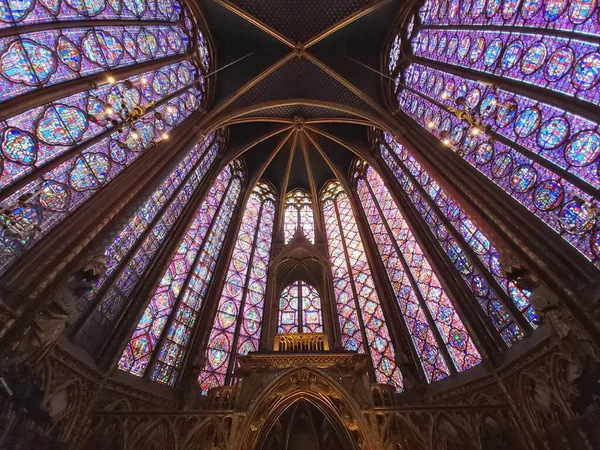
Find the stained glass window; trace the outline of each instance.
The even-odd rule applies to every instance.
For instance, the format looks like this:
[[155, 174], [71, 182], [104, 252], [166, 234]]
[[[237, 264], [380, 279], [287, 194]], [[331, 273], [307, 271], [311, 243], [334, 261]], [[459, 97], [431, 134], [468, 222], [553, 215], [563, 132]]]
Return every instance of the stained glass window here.
[[285, 244], [289, 243], [299, 229], [305, 236], [311, 243], [314, 243], [315, 235], [315, 227], [314, 214], [311, 195], [304, 191], [299, 189], [290, 192], [286, 198], [285, 206], [284, 229]]
[[127, 303], [128, 298], [185, 206], [203, 180], [218, 151], [219, 145], [211, 134], [197, 144], [175, 168], [120, 232], [104, 253], [107, 258], [107, 270], [103, 277], [96, 283], [93, 290], [82, 299], [78, 305], [82, 312], [101, 295], [97, 305], [76, 336], [77, 343], [91, 353], [99, 352], [107, 334], [115, 326]]
[[278, 322], [278, 333], [282, 334], [287, 333], [314, 333], [323, 332], [323, 326], [321, 300], [319, 293], [313, 286], [299, 279], [283, 289], [280, 296]]
[[[164, 140], [172, 130], [200, 106], [204, 91], [204, 76], [210, 63], [208, 47], [203, 35], [189, 22], [190, 12], [177, 0], [161, 0], [150, 4], [130, 0], [52, 1], [0, 1], [0, 29], [5, 29], [0, 44], [0, 140], [0, 203], [10, 209], [16, 221], [34, 227], [37, 231], [23, 236], [6, 229], [0, 231], [0, 272], [4, 272], [18, 257], [133, 162], [150, 147]], [[46, 96], [37, 96], [35, 90], [50, 86], [69, 95], [48, 100]], [[124, 119], [138, 105], [144, 110], [143, 117], [130, 124]], [[126, 68], [127, 78], [119, 78], [116, 68]], [[189, 58], [190, 51], [198, 51], [198, 58]], [[184, 26], [183, 18], [188, 19], [189, 26]], [[73, 21], [81, 21], [81, 26], [73, 25]], [[131, 19], [130, 26], [122, 23]]]
[[219, 174], [194, 216], [167, 267], [118, 363], [120, 369], [139, 376], [144, 376], [154, 355], [154, 363], [151, 378], [155, 381], [173, 386], [176, 381], [197, 318], [201, 308], [229, 225], [242, 188], [242, 175], [240, 166], [235, 160]]
[[339, 182], [330, 182], [323, 189], [321, 198], [333, 276], [333, 284], [342, 338], [342, 343], [345, 349], [370, 354], [376, 378], [378, 383], [394, 385], [400, 391], [403, 387], [403, 377], [395, 362], [395, 352], [364, 248], [350, 202]]
[[[372, 168], [360, 163], [358, 169], [365, 173], [356, 173], [357, 191], [366, 215], [400, 308], [428, 380], [436, 381], [449, 375], [448, 365], [452, 364], [459, 371], [464, 371], [480, 363], [481, 357], [451, 300], [439, 281], [438, 277], [379, 174]], [[451, 360], [447, 362], [444, 357], [445, 352]], [[442, 351], [441, 345], [445, 346], [446, 352]]]
[[517, 310], [513, 313], [523, 314], [532, 327], [536, 327], [535, 322], [537, 318], [527, 298], [529, 294], [524, 291], [512, 291], [509, 282], [498, 269], [498, 252], [493, 245], [477, 227], [472, 223], [464, 212], [404, 147], [386, 132], [384, 136], [385, 143], [380, 144], [381, 155], [395, 175], [429, 228], [458, 271], [486, 314], [509, 346], [523, 337], [523, 332], [507, 308], [505, 303], [512, 302]]
[[[441, 140], [453, 151], [519, 202], [593, 263], [600, 267], [600, 227], [595, 212], [598, 206], [600, 178], [597, 168], [600, 158], [600, 133], [596, 116], [592, 111], [599, 102], [600, 56], [596, 40], [600, 32], [597, 2], [564, 1], [494, 2], [450, 0], [429, 0], [419, 9], [420, 26], [413, 32], [410, 46], [415, 58], [398, 79], [398, 104], [403, 111]], [[474, 127], [458, 119], [456, 109], [465, 111], [478, 121]]]
[[209, 337], [206, 354], [207, 363], [198, 380], [203, 393], [214, 387], [223, 385], [228, 382], [234, 369], [236, 355], [243, 355], [259, 349], [268, 268], [276, 207], [276, 198], [273, 187], [264, 182], [259, 182], [252, 191], [247, 203], [219, 302], [213, 327]]

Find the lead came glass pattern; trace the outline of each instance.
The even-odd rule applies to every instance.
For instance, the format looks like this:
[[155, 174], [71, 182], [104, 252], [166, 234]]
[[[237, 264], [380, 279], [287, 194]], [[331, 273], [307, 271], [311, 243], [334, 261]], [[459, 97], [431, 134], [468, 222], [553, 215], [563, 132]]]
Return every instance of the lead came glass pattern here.
[[156, 2], [141, 0], [66, 0], [62, 3], [58, 0], [46, 0], [42, 2], [33, 0], [21, 0], [17, 1], [3, 0], [0, 4], [0, 29], [15, 26], [22, 26], [36, 23], [55, 22], [70, 20], [84, 20], [88, 21], [101, 19], [124, 20], [155, 20], [176, 22], [180, 20], [182, 11], [180, 3], [170, 0], [160, 0]]
[[285, 288], [281, 292], [279, 304], [278, 327], [277, 332], [281, 334], [290, 333], [318, 333], [323, 332], [323, 327], [321, 301], [318, 291], [311, 285], [301, 280], [297, 280]]
[[[385, 264], [391, 283], [395, 286], [398, 300], [403, 304], [403, 297], [413, 296], [411, 304], [416, 304], [418, 300], [414, 291], [418, 290], [448, 351], [454, 365], [458, 371], [464, 371], [480, 363], [481, 357], [453, 304], [441, 284], [412, 232], [379, 175], [369, 166], [364, 177], [358, 177], [357, 190], [363, 207], [383, 258], [389, 261]], [[443, 377], [448, 373], [443, 364], [438, 370], [438, 360], [442, 359], [438, 349], [434, 345], [433, 336], [429, 335], [424, 351], [419, 350], [425, 371], [430, 382]], [[395, 271], [404, 271], [403, 267], [407, 267], [411, 274], [412, 280], [405, 281], [398, 286], [395, 281], [397, 277]], [[430, 331], [427, 322], [422, 322], [426, 327], [421, 331], [413, 324], [409, 324], [413, 332], [423, 337], [423, 331]], [[396, 265], [390, 264], [390, 251], [394, 253]], [[414, 314], [409, 308], [402, 308], [404, 314]], [[396, 253], [396, 248], [400, 250], [400, 254]]]
[[[4, 115], [0, 123], [0, 187], [3, 206], [15, 206], [14, 215], [17, 221], [35, 226], [38, 232], [23, 238], [0, 229], [0, 273], [4, 272], [22, 254], [129, 165], [147, 149], [199, 108], [204, 96], [204, 75], [210, 65], [208, 45], [201, 31], [197, 30], [183, 4], [176, 0], [92, 0], [88, 1], [70, 0], [18, 1], [0, 0], [0, 29], [4, 29], [4, 37], [0, 38], [0, 105], [15, 109], [18, 114]], [[22, 104], [37, 103], [35, 90], [54, 86], [57, 92], [67, 92], [68, 96], [28, 109], [19, 109], [22, 95], [28, 93]], [[121, 126], [117, 112], [126, 113], [137, 105], [144, 107], [155, 105], [134, 128], [126, 124], [120, 134], [115, 128]], [[111, 76], [111, 70], [125, 67], [130, 75], [115, 83]], [[143, 64], [154, 62], [153, 70], [143, 69]], [[199, 58], [189, 58], [191, 50], [199, 52]], [[87, 83], [78, 82], [81, 77], [91, 77]], [[132, 20], [127, 27], [118, 21]], [[19, 198], [29, 199], [23, 204], [18, 204]], [[11, 189], [18, 182], [21, 189]], [[199, 45], [190, 45], [197, 38]], [[140, 27], [139, 20], [147, 23]], [[51, 22], [58, 25], [42, 25]]]
[[[339, 322], [342, 335], [342, 344], [346, 350], [369, 353], [378, 383], [391, 384], [398, 390], [403, 390], [403, 380], [401, 372], [395, 362], [395, 352], [374, 282], [355, 218], [348, 198], [339, 182], [330, 182], [323, 189], [321, 196], [330, 260], [332, 265], [333, 283]], [[366, 343], [363, 337], [363, 332], [366, 337]]]
[[157, 59], [185, 53], [189, 44], [189, 37], [181, 25], [140, 27], [133, 24], [129, 26], [114, 26], [100, 28], [70, 28], [21, 34], [18, 38], [12, 37], [0, 38], [0, 102], [39, 88], [52, 85], [73, 79]]
[[[0, 236], [3, 242], [0, 264], [0, 270], [5, 270], [18, 256], [23, 248], [27, 248], [39, 240], [57, 224], [74, 211], [93, 195], [96, 191], [110, 182], [124, 169], [130, 165], [146, 150], [152, 146], [200, 106], [201, 92], [193, 86], [155, 109], [163, 116], [161, 120], [153, 115], [147, 122], [137, 125], [135, 130], [126, 125], [121, 133], [115, 132], [62, 163], [20, 189], [5, 200], [6, 204], [16, 204], [21, 196], [36, 193], [26, 207], [19, 210], [17, 216], [22, 220], [27, 220], [38, 225], [40, 231], [23, 244], [5, 231], [0, 231]], [[118, 140], [124, 145], [117, 145]]]
[[[157, 210], [158, 202], [163, 198], [164, 192], [152, 196], [138, 214], [145, 216], [146, 212], [156, 217], [150, 229], [145, 227], [146, 220], [138, 220], [136, 215], [115, 240], [116, 248], [113, 244], [104, 252], [110, 258], [107, 264], [107, 273], [116, 275], [111, 285], [105, 292], [89, 318], [78, 333], [75, 339], [80, 346], [93, 354], [101, 351], [107, 332], [113, 329], [127, 304], [128, 299], [185, 206], [203, 180], [206, 173], [215, 159], [219, 148], [217, 142], [208, 149], [187, 180], [161, 210]], [[106, 274], [96, 285], [90, 296], [86, 296], [86, 304], [94, 299], [110, 276]], [[125, 258], [125, 249], [132, 251], [137, 242], [141, 242], [127, 263], [120, 267], [119, 262]], [[184, 174], [188, 168], [188, 157], [178, 167], [176, 177]], [[210, 137], [198, 144], [190, 154], [194, 160], [198, 149], [204, 149]], [[137, 237], [140, 224], [144, 233]], [[85, 309], [83, 304], [79, 309]]]
[[290, 242], [298, 230], [301, 230], [303, 234], [310, 242], [314, 244], [315, 234], [314, 215], [311, 196], [303, 190], [298, 189], [289, 193], [286, 198], [286, 202], [284, 220], [284, 236], [286, 244]]
[[[188, 298], [178, 308], [178, 312], [189, 305], [190, 296], [199, 301], [193, 305], [200, 307], [201, 297], [189, 291], [189, 283], [195, 282], [196, 278], [189, 275], [196, 261], [203, 262], [203, 253], [214, 253], [214, 239], [222, 239], [223, 227], [227, 227], [231, 217], [230, 210], [236, 202], [241, 190], [241, 181], [237, 165], [229, 164], [218, 176], [196, 213], [177, 249], [172, 256], [168, 266], [148, 304], [118, 364], [120, 369], [138, 376], [143, 376], [179, 297], [183, 289]], [[206, 277], [212, 271], [206, 269]]]
[[203, 395], [211, 388], [224, 385], [232, 370], [231, 358], [237, 355], [244, 355], [251, 351], [257, 351], [259, 347], [268, 267], [275, 215], [276, 199], [273, 189], [267, 183], [259, 182], [248, 199], [225, 280], [212, 330], [208, 342], [206, 353], [207, 365], [198, 378]]
[[[397, 157], [396, 159], [384, 144], [380, 145], [381, 155], [392, 171], [444, 250], [463, 278], [484, 311], [489, 317], [508, 345], [512, 344], [523, 337], [523, 332], [515, 323], [498, 298], [494, 288], [488, 284], [487, 277], [493, 276], [518, 309], [535, 329], [536, 316], [527, 298], [529, 294], [521, 290], [517, 296], [512, 297], [508, 279], [497, 272], [498, 260], [498, 252], [488, 239], [473, 224], [459, 207], [444, 191], [439, 185], [403, 146], [386, 133], [385, 140]], [[484, 276], [470, 257], [465, 252], [462, 244], [453, 237], [453, 232], [462, 236], [489, 274]], [[441, 213], [453, 226], [455, 230], [448, 230], [441, 219], [439, 213], [430, 205], [429, 201], [436, 205]], [[423, 190], [414, 188], [418, 183]]]
[[[600, 132], [593, 116], [582, 117], [572, 110], [572, 98], [588, 103], [588, 109], [595, 109], [600, 101], [600, 54], [596, 40], [600, 33], [597, 1], [573, 0], [484, 1], [480, 0], [427, 0], [419, 11], [419, 25], [411, 36], [409, 47], [417, 58], [398, 77], [396, 85], [399, 107], [534, 214], [597, 266], [600, 267], [600, 227], [595, 213], [598, 203], [600, 148]], [[449, 108], [457, 107], [456, 99], [464, 100], [465, 107], [486, 129], [474, 130], [451, 114]], [[513, 86], [520, 87], [519, 94], [512, 92]], [[477, 77], [489, 77], [482, 83]], [[527, 91], [533, 87], [530, 99]]]

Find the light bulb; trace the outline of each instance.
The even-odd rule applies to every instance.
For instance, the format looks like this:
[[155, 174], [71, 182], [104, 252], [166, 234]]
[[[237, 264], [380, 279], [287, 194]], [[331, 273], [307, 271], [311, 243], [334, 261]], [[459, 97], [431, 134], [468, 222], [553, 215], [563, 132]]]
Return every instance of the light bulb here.
[[136, 132], [132, 132], [131, 134], [131, 138], [135, 140], [137, 140], [139, 138], [139, 134]]
[[495, 98], [491, 100], [491, 104], [494, 105], [498, 104], [497, 103], [497, 98], [496, 100]]
[[142, 77], [141, 79], [141, 83], [145, 85], [145, 83], [146, 85], [148, 81], [146, 77]]
[[473, 136], [477, 136], [478, 135], [480, 130], [477, 128], [473, 128], [471, 131], [471, 135]]
[[448, 96], [448, 95], [445, 91], [441, 96], [442, 99], [446, 99]]
[[174, 108], [172, 106], [168, 106], [166, 109], [168, 113], [170, 113], [174, 112]]
[[114, 84], [116, 80], [115, 79], [114, 77], [110, 76], [107, 77], [107, 82], [110, 84]]
[[430, 121], [427, 126], [428, 126], [428, 128], [432, 129], [434, 126], [435, 125], [433, 121]]
[[450, 142], [449, 139], [445, 139], [441, 142], [443, 142], [443, 144], [448, 146]]
[[106, 107], [104, 112], [105, 112], [106, 115], [110, 115], [113, 114], [113, 109], [109, 107]]
[[166, 140], [170, 137], [169, 136], [167, 133], [163, 133], [162, 135], [162, 139], [165, 140]]

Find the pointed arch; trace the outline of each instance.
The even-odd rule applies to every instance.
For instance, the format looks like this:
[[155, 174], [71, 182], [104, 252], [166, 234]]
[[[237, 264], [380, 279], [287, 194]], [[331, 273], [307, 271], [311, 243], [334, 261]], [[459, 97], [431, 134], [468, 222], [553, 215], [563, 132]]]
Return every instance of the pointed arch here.
[[247, 450], [256, 449], [261, 439], [270, 429], [284, 412], [300, 400], [308, 401], [321, 411], [334, 426], [339, 436], [343, 438], [348, 448], [370, 448], [371, 444], [363, 433], [367, 426], [359, 404], [338, 382], [328, 375], [320, 371], [307, 368], [295, 368], [284, 372], [257, 394], [256, 399], [240, 428], [244, 433], [240, 440], [239, 450]]
[[261, 333], [267, 277], [276, 210], [277, 195], [273, 185], [265, 181], [259, 181], [254, 187], [245, 207], [243, 218], [238, 234], [219, 301], [213, 327], [209, 337], [206, 352], [207, 365], [200, 375], [199, 381], [203, 395], [214, 387], [221, 386], [229, 382], [235, 369], [236, 355], [244, 355], [251, 351], [258, 351]]
[[203, 305], [205, 296], [209, 285], [236, 206], [241, 193], [245, 175], [242, 163], [236, 160], [221, 171], [194, 216], [178, 246], [172, 255], [170, 261], [118, 363], [118, 368], [138, 376], [143, 376], [152, 364], [151, 379], [157, 382], [173, 386], [177, 380], [192, 332]]
[[331, 181], [324, 186], [321, 192], [320, 200], [324, 218], [333, 277], [336, 304], [342, 337], [342, 344], [346, 349], [370, 354], [377, 381], [384, 384], [389, 383], [393, 385], [400, 391], [403, 387], [403, 380], [400, 369], [396, 366], [394, 349], [362, 241], [349, 199], [339, 181]]
[[180, 124], [203, 104], [207, 87], [204, 77], [209, 68], [211, 51], [194, 15], [198, 13], [189, 9], [184, 1], [162, 3], [154, 8], [119, 0], [107, 3], [61, 5], [60, 1], [48, 5], [33, 1], [23, 8], [7, 3], [0, 25], [0, 44], [3, 62], [0, 69], [0, 142], [0, 200], [13, 225], [0, 231], [0, 273], [4, 273], [26, 252], [154, 146], [161, 145]]
[[323, 321], [321, 297], [318, 290], [310, 284], [300, 280], [296, 280], [284, 288], [279, 296], [278, 333], [316, 333], [323, 332]]
[[291, 191], [286, 195], [284, 215], [284, 240], [287, 245], [291, 241], [295, 234], [301, 231], [309, 242], [315, 244], [315, 214], [312, 196], [307, 192], [299, 188]]

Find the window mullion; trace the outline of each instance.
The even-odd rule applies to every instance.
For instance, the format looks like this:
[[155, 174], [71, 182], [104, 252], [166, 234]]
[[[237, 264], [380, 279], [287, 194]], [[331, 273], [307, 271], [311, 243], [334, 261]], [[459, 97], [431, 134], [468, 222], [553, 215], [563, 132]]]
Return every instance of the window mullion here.
[[367, 179], [363, 179], [384, 226], [388, 235], [389, 239], [393, 246], [404, 271], [409, 279], [416, 297], [419, 301], [420, 306], [428, 321], [438, 346], [446, 361], [447, 366], [452, 373], [457, 373], [457, 370], [437, 327], [429, 309], [408, 266], [400, 249], [392, 231], [375, 196], [371, 186]]

